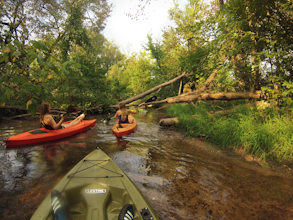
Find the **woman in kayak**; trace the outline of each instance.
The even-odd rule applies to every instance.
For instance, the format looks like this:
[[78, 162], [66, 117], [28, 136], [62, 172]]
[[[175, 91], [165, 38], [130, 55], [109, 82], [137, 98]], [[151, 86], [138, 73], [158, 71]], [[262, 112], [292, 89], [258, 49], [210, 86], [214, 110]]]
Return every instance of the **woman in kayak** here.
[[138, 112], [133, 108], [133, 106], [131, 110], [127, 109], [126, 108], [125, 104], [124, 103], [120, 103], [119, 105], [119, 109], [114, 116], [119, 118], [118, 124], [125, 123], [132, 123], [133, 121], [133, 119], [129, 121], [128, 119], [128, 115], [131, 113], [135, 114]]
[[84, 116], [86, 115], [82, 114], [75, 119], [71, 122], [67, 124], [62, 124], [62, 123], [64, 120], [64, 115], [62, 114], [60, 115], [61, 119], [57, 124], [50, 113], [51, 107], [49, 103], [45, 102], [43, 102], [40, 109], [40, 122], [45, 129], [52, 130], [57, 130], [61, 128], [66, 128], [75, 125], [81, 121], [86, 117]]

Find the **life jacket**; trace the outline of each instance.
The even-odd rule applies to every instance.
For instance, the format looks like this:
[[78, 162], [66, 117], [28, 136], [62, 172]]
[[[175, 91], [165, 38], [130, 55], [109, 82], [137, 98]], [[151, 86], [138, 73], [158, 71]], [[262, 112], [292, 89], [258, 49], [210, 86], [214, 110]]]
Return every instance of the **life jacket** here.
[[41, 124], [45, 129], [50, 130], [55, 130], [52, 126], [48, 125], [43, 122], [41, 122]]
[[126, 115], [126, 120], [124, 121], [122, 121], [121, 117], [122, 119], [122, 115], [117, 116], [119, 117], [119, 121], [118, 122], [119, 124], [124, 123], [129, 123], [128, 119], [128, 115]]

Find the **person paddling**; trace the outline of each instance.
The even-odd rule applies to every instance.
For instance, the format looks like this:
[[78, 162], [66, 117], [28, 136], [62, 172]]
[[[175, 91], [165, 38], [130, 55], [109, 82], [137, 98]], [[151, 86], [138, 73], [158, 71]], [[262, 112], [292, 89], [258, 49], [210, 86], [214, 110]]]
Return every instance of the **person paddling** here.
[[120, 103], [119, 105], [119, 109], [114, 116], [119, 118], [118, 124], [120, 125], [122, 123], [132, 123], [133, 121], [133, 119], [129, 121], [128, 116], [130, 113], [134, 114], [138, 113], [137, 112], [133, 106], [131, 110], [127, 109], [126, 110], [126, 105], [124, 103]]
[[61, 128], [65, 128], [70, 127], [77, 124], [85, 118], [85, 116], [86, 115], [82, 114], [69, 123], [63, 124], [62, 123], [64, 120], [64, 116], [62, 113], [60, 116], [61, 118], [59, 122], [57, 124], [50, 113], [51, 107], [49, 103], [45, 102], [44, 101], [41, 105], [40, 112], [40, 122], [42, 126], [46, 129], [51, 130], [57, 130]]

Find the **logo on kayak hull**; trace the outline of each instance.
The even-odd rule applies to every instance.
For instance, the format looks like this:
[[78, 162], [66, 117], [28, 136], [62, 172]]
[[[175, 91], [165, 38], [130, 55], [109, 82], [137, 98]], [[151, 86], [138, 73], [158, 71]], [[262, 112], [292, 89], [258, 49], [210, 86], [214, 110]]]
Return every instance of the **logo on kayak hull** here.
[[88, 194], [102, 194], [106, 193], [106, 189], [85, 189], [85, 193]]

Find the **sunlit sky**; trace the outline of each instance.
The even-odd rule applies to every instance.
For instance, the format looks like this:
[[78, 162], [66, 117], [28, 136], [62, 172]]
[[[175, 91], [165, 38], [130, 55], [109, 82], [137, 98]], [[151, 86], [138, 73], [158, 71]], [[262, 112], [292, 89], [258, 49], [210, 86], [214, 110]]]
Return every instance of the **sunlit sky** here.
[[[107, 24], [105, 29], [103, 32], [105, 37], [109, 40], [114, 41], [114, 44], [120, 47], [121, 52], [128, 54], [134, 52], [138, 52], [143, 49], [142, 44], [147, 43], [147, 35], [151, 33], [154, 39], [161, 39], [163, 33], [162, 31], [169, 26], [175, 26], [174, 22], [170, 21], [168, 11], [173, 5], [173, 0], [152, 0], [147, 6], [145, 10], [146, 16], [138, 17], [138, 20], [132, 19], [125, 14], [131, 12], [134, 14], [137, 8], [140, 1], [138, 0], [108, 0], [109, 3], [113, 3], [114, 8], [110, 16], [107, 20]], [[179, 0], [180, 7], [183, 9], [188, 0]]]

